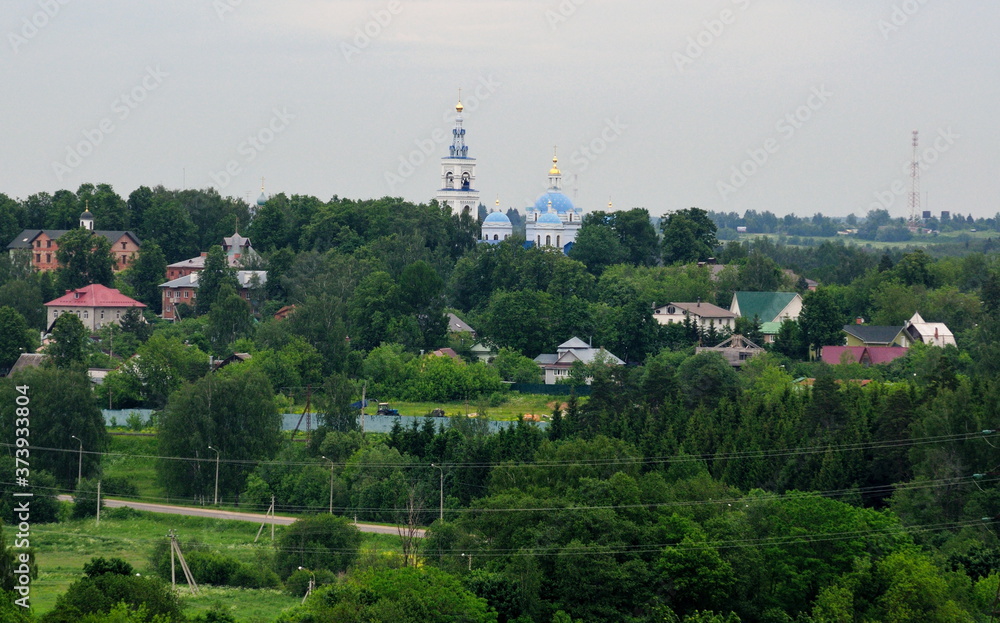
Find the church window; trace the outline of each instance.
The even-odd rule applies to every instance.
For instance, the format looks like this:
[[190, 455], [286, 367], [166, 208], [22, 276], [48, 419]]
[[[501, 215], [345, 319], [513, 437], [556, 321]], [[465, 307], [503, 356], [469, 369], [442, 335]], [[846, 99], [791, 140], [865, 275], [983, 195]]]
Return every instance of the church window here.
[[462, 174], [462, 190], [469, 190], [471, 181], [470, 175], [467, 171]]
[[537, 235], [536, 238], [536, 242], [537, 246], [541, 246], [541, 239], [540, 235]]
[[446, 188], [453, 188], [454, 186], [454, 176], [452, 172], [447, 172], [446, 177]]
[[561, 247], [561, 236], [559, 235], [557, 235], [556, 240], [556, 245], [557, 247]]
[[496, 241], [500, 240], [499, 239], [499, 236], [496, 234], [494, 234], [493, 240]]
[[551, 246], [551, 235], [547, 235], [545, 241], [546, 246]]

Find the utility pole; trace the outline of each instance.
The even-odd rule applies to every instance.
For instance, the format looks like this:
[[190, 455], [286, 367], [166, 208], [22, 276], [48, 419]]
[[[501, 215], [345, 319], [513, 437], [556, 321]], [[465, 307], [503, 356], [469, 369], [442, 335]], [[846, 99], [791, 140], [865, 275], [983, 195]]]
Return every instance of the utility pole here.
[[96, 519], [96, 525], [100, 526], [99, 525], [100, 521], [101, 499], [101, 482], [99, 479], [97, 486], [97, 496]]
[[192, 594], [198, 594], [198, 589], [197, 585], [180, 548], [175, 531], [171, 529], [167, 535], [170, 539], [171, 555], [171, 569], [172, 587], [176, 587], [175, 560], [175, 556], [181, 567]]
[[443, 466], [435, 464], [431, 464], [431, 467], [440, 470], [440, 490], [439, 519], [443, 521], [444, 518], [443, 513], [443, 502], [444, 498], [443, 493]]
[[217, 506], [218, 504], [218, 496], [219, 474], [219, 469], [220, 451], [209, 445], [208, 449], [215, 451], [217, 454], [215, 477], [214, 500], [213, 504]]
[[333, 504], [333, 494], [334, 472], [334, 465], [333, 461], [323, 455], [322, 458], [330, 462], [330, 476], [329, 499], [329, 514], [333, 515], [332, 514]]
[[79, 488], [82, 481], [82, 459], [83, 445], [82, 440], [72, 434], [71, 438], [75, 439], [79, 442], [80, 446], [78, 455], [78, 473], [77, 488]]

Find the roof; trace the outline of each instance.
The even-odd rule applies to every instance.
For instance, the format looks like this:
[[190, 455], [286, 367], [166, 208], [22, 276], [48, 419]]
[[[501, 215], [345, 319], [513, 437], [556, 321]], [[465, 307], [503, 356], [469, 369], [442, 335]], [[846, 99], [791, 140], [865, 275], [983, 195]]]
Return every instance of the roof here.
[[431, 353], [433, 356], [444, 357], [449, 357], [457, 361], [462, 361], [461, 357], [454, 349], [447, 347], [435, 350]]
[[823, 362], [832, 365], [842, 364], [846, 352], [851, 363], [862, 363], [875, 365], [888, 363], [907, 354], [908, 348], [893, 346], [824, 346], [820, 355]]
[[[199, 288], [198, 279], [199, 273], [195, 272], [164, 283], [159, 285], [160, 288]], [[266, 284], [267, 280], [267, 271], [252, 271], [244, 270], [236, 272], [236, 278], [241, 288], [249, 288], [254, 275], [257, 275], [260, 285]]]
[[87, 286], [73, 290], [67, 290], [66, 294], [45, 304], [46, 307], [84, 307], [93, 308], [136, 307], [145, 308], [144, 304], [122, 294], [119, 290], [110, 288], [99, 284], [92, 284]]
[[528, 211], [536, 210], [544, 213], [548, 210], [550, 201], [553, 211], [560, 213], [565, 213], [569, 211], [576, 211], [570, 198], [558, 190], [551, 189], [538, 198], [533, 206], [528, 207]]
[[448, 323], [448, 330], [455, 333], [464, 332], [475, 334], [475, 330], [463, 320], [453, 313], [447, 313]]
[[774, 321], [785, 307], [799, 295], [794, 292], [735, 292], [734, 297], [734, 302], [738, 301], [739, 315], [746, 318], [758, 317], [763, 322]]
[[[43, 233], [47, 235], [50, 239], [57, 239], [71, 230], [40, 229], [25, 229], [14, 240], [7, 245], [7, 249], [28, 249], [32, 248], [32, 243], [37, 237]], [[116, 242], [124, 236], [130, 237], [137, 245], [141, 244], [139, 239], [133, 232], [125, 230], [97, 230], [92, 233], [106, 238], [112, 243]]]
[[483, 223], [484, 225], [493, 224], [503, 226], [510, 226], [511, 222], [508, 216], [502, 212], [496, 211], [491, 213], [484, 219]]
[[[196, 257], [174, 263], [167, 266], [168, 269], [175, 268], [185, 268], [201, 270], [204, 268], [207, 253], [204, 253]], [[227, 262], [230, 267], [238, 267], [240, 260], [240, 256], [238, 255], [227, 255]]]
[[655, 313], [659, 313], [667, 307], [672, 306], [696, 316], [707, 318], [735, 318], [736, 314], [730, 311], [709, 303], [701, 302], [673, 302], [657, 309]]
[[866, 344], [877, 345], [887, 345], [892, 343], [903, 329], [905, 327], [899, 326], [888, 326], [856, 324], [852, 324], [843, 326], [843, 331], [857, 338]]
[[15, 373], [30, 367], [38, 367], [48, 358], [48, 354], [36, 353], [21, 353], [11, 368], [8, 375], [11, 376]]
[[591, 345], [579, 338], [574, 336], [574, 337], [567, 341], [561, 344], [557, 347], [557, 351], [560, 351], [568, 349], [586, 349], [591, 348]]
[[783, 322], [773, 321], [761, 323], [760, 332], [764, 335], [777, 335], [780, 331], [781, 323]]

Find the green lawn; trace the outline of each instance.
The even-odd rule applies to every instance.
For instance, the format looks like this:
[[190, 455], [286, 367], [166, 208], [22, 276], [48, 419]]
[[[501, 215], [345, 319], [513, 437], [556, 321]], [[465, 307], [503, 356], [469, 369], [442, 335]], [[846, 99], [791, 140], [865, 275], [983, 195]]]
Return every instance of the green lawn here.
[[144, 499], [151, 501], [166, 498], [166, 492], [156, 477], [156, 459], [152, 458], [158, 454], [156, 437], [117, 435], [113, 435], [108, 455], [102, 461], [103, 472], [105, 476], [126, 478], [136, 486]]
[[[84, 563], [97, 556], [122, 558], [130, 563], [140, 574], [149, 572], [149, 555], [156, 543], [165, 541], [169, 529], [177, 530], [181, 544], [196, 540], [216, 550], [246, 562], [253, 562], [271, 550], [269, 531], [265, 530], [258, 545], [253, 543], [259, 525], [251, 522], [229, 521], [139, 512], [135, 517], [127, 519], [103, 519], [98, 527], [93, 519], [78, 520], [33, 526], [32, 544], [36, 549], [39, 576], [33, 583], [32, 601], [36, 615], [46, 612], [53, 607], [58, 596], [81, 576]], [[273, 621], [282, 610], [296, 604], [300, 601], [275, 590], [255, 590], [205, 586], [196, 597], [184, 587], [178, 586], [187, 614], [195, 614], [220, 603], [234, 612], [240, 621]], [[389, 556], [399, 551], [398, 536], [364, 534], [361, 558]], [[282, 527], [278, 527], [275, 534], [280, 534]]]
[[[440, 403], [418, 402], [391, 402], [389, 406], [399, 410], [401, 415], [412, 416], [425, 416], [435, 409], [443, 409], [447, 417], [463, 417], [468, 414], [474, 413], [480, 416], [486, 416], [494, 420], [515, 420], [520, 416], [526, 414], [536, 414], [550, 416], [554, 409], [555, 405], [565, 403], [568, 399], [568, 395], [561, 397], [557, 396], [511, 393], [509, 398], [502, 404], [498, 406], [491, 406], [485, 402], [448, 402]], [[369, 406], [369, 411], [374, 412], [374, 408]]]

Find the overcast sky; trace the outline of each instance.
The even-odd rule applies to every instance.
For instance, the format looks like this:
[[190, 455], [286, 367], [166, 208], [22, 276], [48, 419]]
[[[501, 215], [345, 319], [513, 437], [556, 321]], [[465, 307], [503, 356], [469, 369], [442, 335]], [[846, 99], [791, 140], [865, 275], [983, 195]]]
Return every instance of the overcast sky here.
[[377, 0], [176, 0], [152, 3], [120, 0], [2, 0], [0, 63], [3, 86], [0, 191], [15, 197], [106, 181], [124, 197], [140, 185], [215, 187], [224, 195], [255, 198], [265, 176], [267, 192], [365, 198], [393, 195], [420, 202], [431, 200], [440, 181], [439, 159], [446, 154], [457, 94], [462, 87], [467, 137], [483, 202], [522, 209], [545, 189], [553, 146], [557, 146], [568, 193], [584, 210], [645, 207], [654, 215], [692, 206], [721, 211], [770, 210], [780, 214], [864, 215], [879, 198], [895, 216], [907, 216], [912, 129], [921, 131], [923, 208], [992, 217], [1000, 208], [1000, 131], [997, 118], [1000, 3], [983, 0], [670, 0]]

